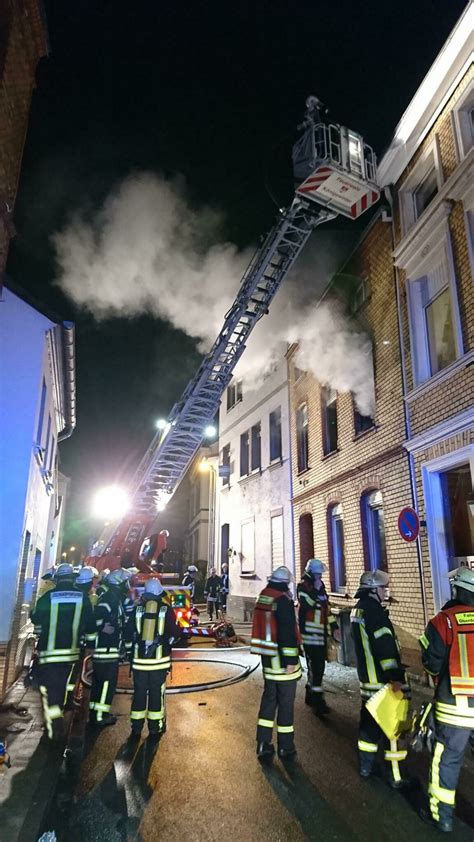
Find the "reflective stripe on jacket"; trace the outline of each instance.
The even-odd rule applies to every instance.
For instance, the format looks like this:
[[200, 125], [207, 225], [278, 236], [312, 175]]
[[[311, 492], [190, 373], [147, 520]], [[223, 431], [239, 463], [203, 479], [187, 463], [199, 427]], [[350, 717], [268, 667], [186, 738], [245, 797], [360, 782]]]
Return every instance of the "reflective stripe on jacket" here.
[[[296, 680], [302, 676], [299, 658], [299, 636], [293, 603], [285, 585], [277, 586], [272, 584], [264, 589], [258, 597], [254, 611], [252, 629], [251, 652], [261, 655], [264, 679], [279, 681]], [[287, 665], [296, 667], [294, 672], [286, 672]]]
[[405, 672], [401, 660], [399, 644], [387, 611], [376, 598], [371, 597], [368, 592], [361, 592], [359, 601], [351, 613], [351, 630], [356, 652], [357, 668], [360, 684], [361, 695], [363, 699], [368, 699], [386, 684], [391, 681], [405, 682]]
[[96, 635], [93, 611], [88, 598], [74, 588], [64, 589], [64, 586], [56, 585], [54, 589], [50, 590], [39, 599], [31, 615], [35, 628], [35, 633], [38, 637], [38, 659], [40, 664], [71, 663], [79, 661], [82, 642], [89, 647], [93, 648]]

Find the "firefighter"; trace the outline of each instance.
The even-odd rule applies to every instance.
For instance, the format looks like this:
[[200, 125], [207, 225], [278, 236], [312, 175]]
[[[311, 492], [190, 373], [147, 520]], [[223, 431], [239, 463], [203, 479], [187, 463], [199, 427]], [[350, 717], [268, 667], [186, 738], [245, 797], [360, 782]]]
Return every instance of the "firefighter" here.
[[284, 566], [279, 566], [268, 578], [268, 584], [260, 594], [256, 602], [253, 618], [251, 648], [251, 652], [261, 655], [264, 680], [264, 688], [259, 711], [256, 737], [257, 741], [257, 757], [261, 760], [269, 759], [275, 754], [272, 739], [275, 715], [277, 719], [278, 756], [282, 759], [292, 758], [296, 753], [294, 742], [294, 705], [297, 683], [302, 673], [299, 658], [299, 636], [294, 607], [289, 587], [292, 578], [290, 570]]
[[429, 780], [429, 802], [431, 819], [440, 831], [452, 832], [456, 789], [465, 751], [468, 745], [471, 732], [474, 731], [474, 570], [464, 567], [460, 567], [450, 573], [452, 597], [429, 623], [420, 640], [424, 668], [433, 677], [435, 684], [434, 716], [435, 720], [435, 742]]
[[396, 790], [411, 787], [415, 781], [403, 777], [400, 771], [400, 762], [406, 759], [407, 751], [400, 749], [396, 740], [388, 740], [379, 726], [366, 708], [366, 701], [389, 682], [395, 690], [402, 690], [407, 694], [408, 690], [404, 668], [401, 661], [399, 644], [387, 610], [382, 604], [386, 598], [389, 579], [387, 572], [379, 570], [363, 572], [356, 596], [358, 603], [351, 613], [351, 629], [355, 647], [362, 702], [360, 718], [358, 746], [360, 776], [367, 779], [378, 772], [377, 755], [380, 743], [384, 745], [384, 757], [387, 763], [389, 785]]
[[223, 562], [221, 569], [222, 570], [221, 577], [221, 586], [219, 598], [219, 602], [221, 610], [225, 614], [227, 610], [227, 600], [229, 592], [229, 577], [228, 566], [227, 562]]
[[36, 598], [37, 600], [46, 593], [54, 587], [54, 578], [56, 567], [52, 566], [45, 571], [41, 577], [41, 581], [42, 583], [39, 587], [38, 592]]
[[128, 583], [127, 573], [121, 569], [116, 569], [108, 574], [105, 580], [108, 589], [99, 597], [95, 610], [97, 637], [93, 657], [93, 676], [89, 706], [90, 711], [89, 724], [102, 727], [116, 724], [117, 719], [110, 711], [117, 684], [119, 661], [124, 640], [125, 613], [123, 604], [126, 594], [124, 590], [124, 583]]
[[209, 619], [212, 623], [214, 611], [216, 622], [218, 618], [218, 612], [219, 598], [221, 586], [221, 579], [217, 574], [216, 568], [210, 568], [210, 574], [206, 582], [204, 590], [204, 596], [207, 602], [207, 606]]
[[298, 622], [307, 663], [308, 675], [305, 698], [306, 704], [313, 705], [316, 715], [324, 715], [330, 712], [323, 695], [322, 683], [327, 655], [328, 630], [330, 626], [332, 633], [336, 633], [337, 623], [334, 617], [330, 614], [326, 589], [322, 581], [322, 575], [327, 569], [325, 564], [318, 559], [311, 559], [307, 562], [302, 579], [297, 588], [297, 594], [299, 603]]
[[147, 581], [143, 595], [138, 605], [134, 609], [128, 623], [129, 635], [133, 642], [132, 663], [134, 690], [131, 712], [131, 721], [132, 735], [139, 736], [147, 719], [149, 735], [156, 738], [166, 732], [165, 688], [167, 674], [171, 667], [171, 648], [174, 641], [180, 637], [181, 631], [175, 621], [174, 611], [166, 600], [164, 588], [159, 580], [155, 578]]
[[194, 602], [195, 592], [195, 585], [196, 579], [198, 572], [198, 568], [192, 564], [188, 566], [186, 572], [182, 581], [183, 586], [190, 589], [190, 596], [191, 602]]
[[99, 576], [98, 572], [95, 568], [88, 566], [84, 566], [75, 579], [75, 587], [88, 597], [92, 605], [95, 606], [97, 602], [97, 598], [95, 590], [93, 586], [94, 584], [94, 579]]
[[74, 587], [74, 573], [71, 564], [61, 563], [55, 571], [55, 587], [42, 596], [36, 604], [31, 616], [38, 639], [38, 677], [47, 732], [49, 739], [60, 739], [62, 735], [63, 716], [68, 694], [74, 690], [74, 672], [81, 657], [81, 642], [84, 638], [86, 648], [93, 648], [95, 639], [95, 624], [92, 606], [87, 598]]

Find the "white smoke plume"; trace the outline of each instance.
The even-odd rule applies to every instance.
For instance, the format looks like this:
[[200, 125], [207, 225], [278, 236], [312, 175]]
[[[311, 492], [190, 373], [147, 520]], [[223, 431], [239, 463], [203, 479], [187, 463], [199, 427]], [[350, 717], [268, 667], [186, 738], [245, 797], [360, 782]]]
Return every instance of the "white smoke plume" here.
[[[67, 228], [53, 237], [59, 273], [57, 283], [76, 304], [90, 311], [97, 320], [115, 317], [133, 317], [146, 313], [166, 320], [198, 341], [199, 349], [204, 352], [210, 347], [222, 325], [223, 319], [234, 298], [251, 253], [241, 252], [231, 243], [214, 244], [220, 239], [221, 216], [210, 208], [194, 210], [186, 199], [182, 183], [166, 181], [151, 173], [142, 173], [126, 179], [92, 220], [77, 215]], [[336, 302], [315, 304], [335, 270], [340, 259], [340, 245], [318, 248], [311, 260], [303, 259], [285, 282], [274, 301], [269, 315], [264, 317], [256, 327], [238, 367], [238, 374], [255, 388], [283, 355], [289, 342], [299, 341], [297, 363], [301, 368], [312, 371], [319, 380], [341, 392], [352, 391], [359, 410], [366, 415], [373, 412], [373, 384], [371, 343], [365, 334], [356, 332]]]

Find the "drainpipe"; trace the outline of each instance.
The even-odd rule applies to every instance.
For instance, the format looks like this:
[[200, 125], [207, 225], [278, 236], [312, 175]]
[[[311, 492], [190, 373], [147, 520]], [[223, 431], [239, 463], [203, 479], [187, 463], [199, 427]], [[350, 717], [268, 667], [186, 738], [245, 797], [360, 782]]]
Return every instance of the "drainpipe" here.
[[64, 379], [65, 399], [65, 409], [64, 413], [65, 421], [65, 426], [58, 436], [58, 442], [62, 442], [71, 436], [76, 426], [76, 384], [75, 361], [75, 326], [73, 322], [65, 321], [62, 325], [63, 372]]
[[[409, 411], [405, 397], [407, 393], [407, 377], [405, 355], [403, 341], [401, 301], [398, 272], [397, 267], [393, 263], [393, 272], [397, 311], [398, 333], [401, 368], [405, 432], [406, 441], [411, 438], [411, 428]], [[426, 588], [420, 537], [419, 535], [416, 542], [418, 568], [424, 618], [426, 627], [429, 620], [427, 606]], [[411, 495], [413, 508], [418, 511], [416, 491], [416, 484], [414, 458], [412, 452], [407, 452], [408, 460]], [[393, 206], [393, 198], [392, 185], [384, 187], [384, 193], [390, 207], [391, 217], [384, 220], [391, 223], [392, 252], [395, 250], [395, 236]]]

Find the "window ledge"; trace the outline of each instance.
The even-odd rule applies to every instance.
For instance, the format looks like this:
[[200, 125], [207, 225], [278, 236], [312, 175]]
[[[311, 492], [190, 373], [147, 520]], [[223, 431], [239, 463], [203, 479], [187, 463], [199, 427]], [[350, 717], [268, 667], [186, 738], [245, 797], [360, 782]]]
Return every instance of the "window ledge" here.
[[241, 573], [239, 577], [239, 578], [243, 579], [247, 579], [256, 580], [258, 577], [256, 573], [255, 572], [253, 573]]
[[282, 457], [273, 460], [269, 463], [268, 468], [269, 470], [273, 470], [275, 468], [280, 467], [282, 466], [284, 461]]
[[244, 484], [262, 475], [262, 471], [261, 468], [255, 470], [249, 474], [243, 476], [239, 478], [239, 483]]
[[410, 403], [441, 383], [447, 380], [461, 369], [469, 366], [474, 363], [474, 350], [462, 356], [446, 367], [418, 385], [405, 395], [405, 400]]
[[329, 459], [334, 456], [340, 452], [340, 448], [337, 448], [327, 453], [322, 456], [322, 461], [328, 460]]
[[355, 442], [371, 433], [375, 432], [379, 429], [378, 425], [374, 424], [373, 426], [367, 429], [354, 434], [352, 440]]
[[311, 469], [311, 468], [312, 467], [308, 466], [307, 467], [299, 471], [297, 471], [297, 477], [299, 478], [303, 476], [308, 473]]

